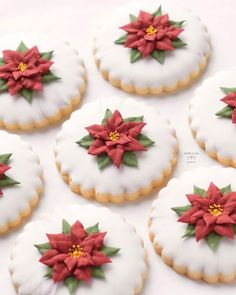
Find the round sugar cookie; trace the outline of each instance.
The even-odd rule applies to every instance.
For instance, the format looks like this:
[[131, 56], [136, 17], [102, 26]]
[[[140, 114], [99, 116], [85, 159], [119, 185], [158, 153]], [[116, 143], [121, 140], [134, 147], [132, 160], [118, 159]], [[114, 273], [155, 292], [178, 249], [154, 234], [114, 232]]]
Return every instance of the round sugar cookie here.
[[171, 174], [177, 158], [177, 141], [175, 137], [175, 131], [171, 126], [168, 120], [162, 117], [159, 112], [143, 102], [137, 102], [133, 98], [121, 99], [111, 97], [86, 104], [79, 110], [73, 113], [70, 119], [64, 123], [62, 129], [57, 136], [55, 149], [56, 163], [59, 170], [66, 183], [68, 183], [72, 191], [81, 195], [87, 198], [94, 198], [100, 202], [109, 202], [119, 203], [128, 200], [134, 200], [141, 196], [148, 196], [154, 189], [159, 188], [164, 184]]
[[0, 127], [12, 130], [23, 130], [27, 131], [48, 126], [61, 120], [73, 111], [78, 106], [85, 88], [85, 82], [86, 74], [83, 62], [78, 53], [69, 43], [55, 36], [41, 33], [21, 33], [17, 34], [1, 35], [0, 56]]
[[42, 170], [39, 164], [39, 160], [36, 154], [32, 150], [30, 145], [22, 140], [19, 136], [10, 134], [4, 131], [0, 131], [0, 210], [0, 235], [6, 233], [12, 228], [18, 226], [31, 212], [34, 206], [38, 203], [40, 194], [43, 188], [42, 175]]
[[167, 186], [159, 192], [158, 198], [153, 202], [150, 214], [149, 226], [150, 236], [151, 240], [156, 251], [167, 265], [171, 266], [178, 273], [189, 277], [195, 280], [203, 280], [209, 283], [218, 283], [216, 282], [228, 283], [235, 280], [236, 268], [236, 257], [235, 253], [236, 241], [234, 230], [236, 225], [236, 171], [232, 168], [224, 168], [217, 166], [213, 166], [209, 168], [200, 167], [194, 170], [183, 173], [180, 177], [171, 179]]
[[224, 165], [236, 167], [236, 152], [234, 148], [236, 144], [235, 134], [236, 130], [235, 122], [236, 92], [236, 68], [233, 68], [218, 72], [211, 77], [205, 80], [203, 84], [196, 90], [194, 97], [190, 103], [190, 111], [189, 113], [190, 125], [193, 135], [198, 143], [207, 153], [211, 157], [217, 160]]
[[127, 295], [140, 293], [147, 273], [146, 256], [143, 246], [143, 242], [133, 227], [129, 224], [119, 215], [112, 213], [108, 208], [100, 208], [90, 205], [83, 206], [74, 204], [64, 208], [56, 208], [51, 214], [45, 213], [39, 219], [28, 224], [17, 238], [12, 252], [10, 266], [12, 281], [19, 295], [29, 295], [33, 294], [42, 295], [91, 295], [96, 294], [111, 295]]
[[188, 85], [196, 78], [200, 75], [201, 71], [205, 68], [210, 51], [209, 38], [206, 28], [202, 21], [189, 10], [181, 7], [180, 5], [167, 1], [141, 1], [123, 6], [120, 10], [116, 11], [115, 15], [109, 16], [106, 24], [98, 32], [95, 38], [94, 45], [94, 54], [96, 63], [103, 77], [107, 80], [114, 86], [120, 88], [124, 91], [141, 95], [151, 94], [156, 95], [167, 92], [171, 92]]

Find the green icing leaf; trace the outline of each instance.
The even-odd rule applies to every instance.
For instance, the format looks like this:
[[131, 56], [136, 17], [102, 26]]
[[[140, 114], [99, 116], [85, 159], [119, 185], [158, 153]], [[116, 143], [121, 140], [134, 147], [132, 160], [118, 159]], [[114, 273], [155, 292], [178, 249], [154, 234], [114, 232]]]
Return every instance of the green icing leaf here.
[[62, 233], [67, 234], [67, 235], [70, 234], [71, 229], [71, 225], [64, 219], [62, 221]]
[[231, 185], [232, 184], [230, 184], [226, 186], [220, 189], [220, 190], [223, 195], [228, 193], [232, 192]]
[[233, 108], [229, 106], [225, 106], [225, 107], [221, 109], [221, 110], [214, 114], [217, 116], [220, 116], [230, 118], [232, 117], [233, 109]]
[[193, 207], [190, 205], [185, 205], [187, 206], [174, 207], [170, 209], [172, 210], [179, 216], [183, 215], [183, 213], [184, 213]]
[[185, 21], [180, 21], [178, 22], [174, 21], [170, 21], [171, 26], [176, 26], [174, 27], [181, 28], [182, 27]]
[[130, 21], [133, 22], [137, 20], [139, 18], [135, 16], [136, 15], [130, 14], [129, 15]]
[[136, 117], [129, 117], [122, 120], [126, 123], [129, 122], [143, 122], [143, 118], [145, 118], [143, 116], [140, 116]]
[[112, 161], [109, 156], [105, 153], [101, 153], [103, 154], [98, 155], [96, 158], [98, 165], [99, 169], [103, 170], [103, 169], [109, 165]]
[[7, 83], [6, 80], [0, 79], [0, 91], [4, 91], [8, 89]]
[[24, 44], [25, 43], [21, 41], [21, 42], [17, 48], [16, 51], [20, 52], [24, 52], [28, 50], [27, 46]]
[[158, 9], [152, 14], [154, 17], [157, 17], [162, 15], [162, 9], [161, 4]]
[[51, 278], [52, 277], [53, 269], [52, 267], [48, 267], [47, 270], [46, 274], [43, 276], [46, 277]]
[[70, 276], [68, 277], [64, 280], [64, 283], [66, 287], [67, 287], [70, 293], [70, 295], [76, 294], [75, 293], [75, 292], [78, 287], [80, 283], [79, 279], [78, 281], [74, 276]]
[[49, 70], [48, 72], [43, 75], [42, 76], [42, 83], [46, 83], [57, 80], [61, 79], [61, 78], [57, 76]]
[[108, 257], [112, 256], [116, 254], [120, 251], [120, 248], [111, 247], [107, 246], [103, 246], [100, 250], [102, 252]]
[[0, 187], [4, 187], [11, 186], [18, 184], [20, 184], [20, 183], [9, 177], [5, 175], [3, 175], [3, 176], [0, 180]]
[[203, 189], [194, 185], [194, 193], [195, 195], [199, 195], [205, 197], [207, 193], [206, 190]]
[[142, 58], [142, 55], [140, 51], [136, 49], [132, 49], [131, 51], [130, 58], [130, 62], [132, 63]]
[[122, 159], [122, 163], [128, 166], [134, 167], [138, 167], [138, 163], [136, 154], [134, 153], [136, 152], [131, 151], [128, 151], [124, 152]]
[[87, 228], [86, 230], [87, 234], [95, 233], [99, 233], [99, 223], [96, 223], [96, 224], [92, 226]]
[[182, 237], [182, 238], [187, 237], [191, 237], [195, 236], [195, 225], [191, 224], [188, 224], [188, 225], [184, 234]]
[[151, 54], [152, 57], [157, 60], [160, 64], [164, 64], [165, 56], [165, 51], [154, 50]]
[[101, 266], [99, 267], [93, 267], [92, 270], [91, 274], [92, 276], [93, 277], [101, 279], [105, 279], [105, 274]]
[[1, 154], [0, 157], [0, 163], [7, 164], [9, 160], [12, 155], [12, 153], [8, 153], [10, 154]]
[[34, 90], [30, 89], [23, 88], [20, 92], [20, 93], [30, 104], [32, 101], [33, 95], [33, 91]]
[[116, 44], [121, 45], [119, 44], [124, 44], [126, 41], [128, 34], [124, 34], [126, 35], [123, 35], [114, 42]]
[[0, 66], [4, 65], [5, 63], [4, 59], [3, 58], [2, 56], [0, 59]]
[[52, 56], [54, 51], [50, 51], [48, 52], [41, 52], [40, 55], [42, 59], [51, 60]]
[[87, 149], [89, 148], [92, 143], [93, 143], [95, 139], [89, 134], [83, 137], [83, 138], [76, 142], [78, 144], [82, 147], [86, 148]]
[[102, 124], [106, 124], [108, 119], [112, 117], [112, 111], [109, 109], [108, 108], [105, 112], [104, 119], [103, 117]]
[[49, 242], [46, 243], [34, 245], [38, 250], [41, 254], [43, 254], [52, 248], [51, 247], [51, 246]]
[[236, 88], [232, 88], [220, 87], [221, 90], [226, 94], [233, 93], [231, 92], [236, 92]]
[[144, 134], [140, 134], [135, 138], [145, 147], [149, 147], [155, 143], [155, 142], [145, 135]]
[[206, 240], [208, 244], [209, 247], [214, 251], [216, 250], [220, 241], [222, 237], [215, 233], [216, 232], [211, 232], [211, 233], [207, 235]]
[[172, 44], [174, 48], [181, 48], [186, 46], [188, 45], [179, 38], [175, 38], [177, 39], [172, 40]]

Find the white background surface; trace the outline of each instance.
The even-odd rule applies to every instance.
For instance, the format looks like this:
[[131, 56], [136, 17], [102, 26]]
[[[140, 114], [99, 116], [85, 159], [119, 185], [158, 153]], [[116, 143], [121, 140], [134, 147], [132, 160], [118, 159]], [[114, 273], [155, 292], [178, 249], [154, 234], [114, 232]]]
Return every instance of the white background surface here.
[[[0, 0], [0, 35], [9, 32], [32, 31], [54, 32], [71, 42], [79, 51], [84, 60], [88, 73], [88, 86], [82, 104], [100, 97], [107, 97], [115, 95], [126, 98], [127, 94], [114, 88], [108, 83], [102, 79], [93, 62], [92, 49], [92, 40], [98, 24], [104, 22], [108, 14], [114, 14], [118, 6], [134, 0], [52, 0], [48, 1], [16, 0]], [[137, 97], [137, 100], [147, 99], [147, 103], [158, 109], [169, 118], [177, 130], [180, 147], [179, 160], [174, 175], [178, 176], [181, 172], [202, 165], [211, 165], [217, 163], [209, 159], [193, 140], [188, 126], [187, 117], [188, 102], [192, 98], [195, 88], [200, 85], [202, 81], [216, 71], [236, 64], [236, 43], [235, 39], [236, 17], [236, 0], [206, 0], [202, 1], [188, 0], [172, 0], [191, 9], [194, 13], [200, 16], [207, 26], [211, 37], [213, 50], [209, 65], [203, 76], [190, 88], [175, 94], [157, 98], [153, 97], [147, 98]], [[163, 263], [159, 256], [155, 254], [148, 237], [147, 224], [147, 217], [154, 196], [138, 202], [121, 205], [108, 205], [112, 210], [119, 213], [135, 225], [138, 231], [144, 238], [149, 257], [149, 273], [142, 295], [151, 295], [158, 294], [162, 295], [185, 294], [198, 295], [222, 294], [227, 295], [236, 293], [236, 283], [225, 286], [221, 285], [212, 286], [183, 277], [177, 274]], [[36, 219], [41, 212], [50, 210], [59, 205], [63, 205], [73, 202], [84, 204], [88, 203], [88, 201], [72, 193], [62, 180], [55, 167], [52, 149], [56, 135], [60, 129], [60, 125], [44, 131], [36, 132], [32, 134], [22, 134], [22, 137], [33, 145], [34, 149], [39, 155], [44, 170], [45, 186], [45, 192], [42, 197], [41, 202], [30, 219]], [[14, 243], [14, 240], [22, 228], [0, 238], [0, 295], [14, 295], [15, 292], [11, 284], [8, 268], [10, 251]], [[194, 153], [193, 158], [189, 158], [188, 152]], [[195, 163], [187, 163], [191, 160]]]

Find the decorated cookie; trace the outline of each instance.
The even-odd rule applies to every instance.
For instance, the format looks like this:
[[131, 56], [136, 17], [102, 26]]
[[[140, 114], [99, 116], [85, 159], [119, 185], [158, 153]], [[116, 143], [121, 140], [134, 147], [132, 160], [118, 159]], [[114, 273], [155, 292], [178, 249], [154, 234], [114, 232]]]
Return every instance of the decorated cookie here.
[[51, 124], [59, 121], [64, 117], [72, 112], [78, 105], [85, 87], [85, 71], [83, 63], [76, 50], [71, 47], [68, 42], [63, 41], [56, 37], [48, 35], [28, 33], [21, 33], [16, 35], [12, 34], [1, 36], [0, 55], [0, 127], [12, 130], [30, 130], [47, 126]]
[[199, 18], [191, 13], [188, 9], [184, 9], [172, 2], [165, 1], [161, 2], [152, 1], [152, 2], [144, 1], [129, 5], [126, 5], [112, 16], [104, 27], [97, 34], [94, 45], [94, 54], [96, 63], [104, 78], [110, 82], [113, 86], [118, 87], [130, 93], [134, 92], [141, 95], [152, 94], [157, 95], [166, 92], [174, 91], [189, 84], [193, 79], [197, 78], [206, 65], [210, 50], [209, 40], [209, 36], [204, 25]]
[[221, 282], [226, 283], [233, 281], [236, 277], [236, 257], [235, 253], [236, 241], [236, 171], [232, 168], [223, 168], [218, 166], [214, 166], [209, 168], [200, 168], [186, 172], [179, 177], [171, 180], [165, 188], [160, 191], [157, 199], [153, 203], [150, 215], [150, 236], [156, 251], [161, 257], [167, 265], [173, 267], [176, 272], [187, 276], [195, 280], [203, 280], [209, 283]]
[[29, 145], [21, 140], [19, 136], [15, 135], [11, 135], [4, 131], [0, 131], [0, 210], [0, 235], [5, 233], [14, 227], [18, 226], [24, 218], [30, 215], [33, 207], [38, 203], [39, 197], [43, 187], [43, 184], [41, 179], [42, 175], [42, 171], [40, 167], [38, 158]]
[[[146, 258], [142, 240], [135, 231], [134, 227], [130, 225], [118, 215], [105, 208], [100, 208], [90, 205], [82, 206], [74, 204], [64, 208], [57, 208], [50, 214], [44, 214], [37, 220], [28, 224], [18, 237], [11, 256], [10, 269], [13, 283], [19, 295], [29, 295], [33, 294], [44, 295], [88, 295], [99, 294], [108, 295], [112, 294], [121, 295], [139, 294], [142, 288], [147, 271]], [[25, 267], [30, 262], [30, 267]], [[20, 255], [23, 251], [25, 255]]]
[[236, 150], [233, 148], [236, 144], [235, 132], [236, 114], [236, 67], [229, 70], [221, 71], [204, 81], [204, 83], [199, 87], [195, 93], [195, 95], [190, 104], [190, 125], [192, 132], [198, 143], [207, 153], [211, 157], [217, 160], [224, 165], [236, 167]]
[[160, 115], [158, 111], [148, 106], [146, 103], [138, 102], [131, 98], [125, 99], [112, 98], [103, 99], [84, 105], [81, 109], [73, 113], [70, 119], [64, 123], [62, 128], [57, 137], [55, 151], [57, 166], [61, 173], [64, 180], [69, 184], [72, 191], [81, 195], [87, 198], [94, 198], [100, 202], [107, 202], [109, 201], [117, 203], [127, 200], [134, 200], [141, 196], [149, 195], [155, 188], [160, 188], [169, 177], [176, 161], [177, 153], [177, 143], [174, 129], [170, 126], [169, 122]]

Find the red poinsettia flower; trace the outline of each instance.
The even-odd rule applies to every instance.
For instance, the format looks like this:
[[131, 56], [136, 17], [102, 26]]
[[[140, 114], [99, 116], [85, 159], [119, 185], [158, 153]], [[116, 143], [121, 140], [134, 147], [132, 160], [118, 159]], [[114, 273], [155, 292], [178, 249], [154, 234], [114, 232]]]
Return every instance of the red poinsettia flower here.
[[222, 101], [228, 105], [229, 106], [235, 108], [233, 109], [232, 118], [232, 122], [235, 123], [236, 123], [236, 92], [231, 92], [222, 99], [220, 100]]
[[53, 63], [52, 61], [41, 58], [40, 54], [36, 45], [34, 47], [23, 52], [8, 50], [3, 50], [3, 61], [6, 63], [0, 67], [0, 78], [4, 79], [7, 83], [9, 94], [13, 95], [17, 93], [23, 89], [42, 90], [43, 86], [41, 82], [41, 78], [43, 74], [48, 72], [50, 67]]
[[126, 151], [146, 151], [146, 149], [139, 141], [135, 139], [140, 133], [142, 129], [147, 123], [141, 122], [124, 122], [122, 117], [119, 111], [115, 110], [111, 117], [108, 119], [106, 124], [98, 125], [99, 124], [92, 125], [86, 128], [86, 129], [95, 140], [89, 148], [88, 153], [97, 156], [105, 152], [111, 159], [115, 165], [119, 168], [120, 166], [123, 154]]
[[73, 224], [69, 236], [63, 233], [59, 234], [47, 234], [50, 243], [51, 249], [45, 252], [39, 261], [53, 269], [52, 276], [54, 282], [64, 281], [68, 276], [74, 276], [78, 280], [89, 281], [91, 277], [91, 271], [92, 267], [97, 267], [112, 261], [109, 258], [99, 250], [103, 246], [106, 233], [94, 233], [88, 234], [81, 223], [78, 221]]
[[177, 38], [179, 34], [184, 30], [171, 25], [168, 14], [163, 15], [159, 16], [154, 16], [149, 13], [144, 11], [140, 11], [138, 18], [134, 21], [124, 26], [119, 27], [129, 33], [125, 43], [125, 47], [136, 49], [140, 51], [143, 57], [150, 55], [154, 50], [167, 51], [174, 50], [174, 48], [171, 41]]
[[[0, 163], [0, 179], [2, 179], [3, 178], [6, 171], [10, 169], [10, 166], [6, 165], [7, 164]], [[0, 188], [0, 196], [4, 195], [3, 194], [2, 190]]]
[[196, 225], [195, 229], [196, 231], [196, 240], [198, 241], [206, 237], [209, 233], [214, 232], [221, 236], [225, 236], [229, 238], [233, 239], [234, 233], [233, 225], [236, 224], [236, 192], [231, 192], [227, 194], [223, 195], [217, 186], [211, 183], [207, 191], [206, 198], [199, 195], [191, 194], [187, 195], [187, 197], [192, 206], [192, 208], [185, 212], [178, 220], [179, 221], [185, 223]]

